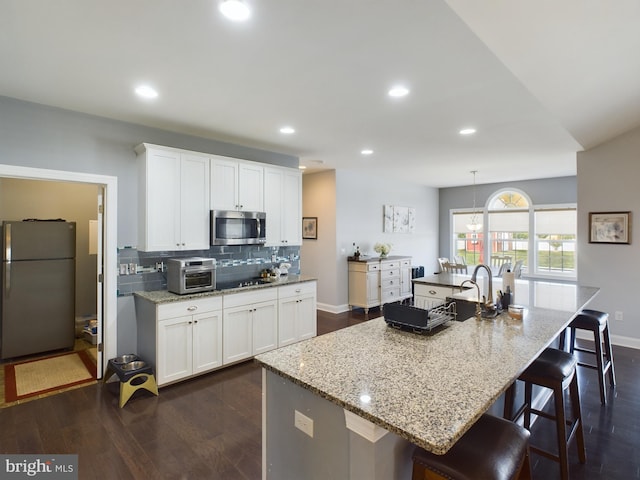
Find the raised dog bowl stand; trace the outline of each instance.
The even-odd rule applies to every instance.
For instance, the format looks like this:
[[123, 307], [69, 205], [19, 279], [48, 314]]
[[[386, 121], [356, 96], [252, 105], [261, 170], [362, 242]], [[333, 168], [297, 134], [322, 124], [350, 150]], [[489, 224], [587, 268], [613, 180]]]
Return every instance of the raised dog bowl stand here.
[[118, 376], [120, 383], [120, 391], [119, 406], [121, 409], [138, 389], [144, 389], [158, 396], [158, 388], [152, 368], [145, 362], [135, 355], [131, 354], [114, 358], [109, 360], [103, 382], [107, 382], [114, 374]]

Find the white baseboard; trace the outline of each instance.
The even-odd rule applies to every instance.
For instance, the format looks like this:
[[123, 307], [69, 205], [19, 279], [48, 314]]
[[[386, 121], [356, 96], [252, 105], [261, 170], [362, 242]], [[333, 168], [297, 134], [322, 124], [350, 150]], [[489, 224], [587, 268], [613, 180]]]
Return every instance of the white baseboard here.
[[[610, 335], [612, 345], [615, 345], [629, 348], [640, 349], [640, 339], [638, 338], [618, 335]], [[593, 341], [594, 339], [592, 333], [587, 331], [581, 330], [577, 330], [576, 335], [578, 339]]]
[[317, 309], [328, 313], [337, 314], [349, 311], [349, 306], [347, 305], [332, 305], [321, 303], [317, 303]]

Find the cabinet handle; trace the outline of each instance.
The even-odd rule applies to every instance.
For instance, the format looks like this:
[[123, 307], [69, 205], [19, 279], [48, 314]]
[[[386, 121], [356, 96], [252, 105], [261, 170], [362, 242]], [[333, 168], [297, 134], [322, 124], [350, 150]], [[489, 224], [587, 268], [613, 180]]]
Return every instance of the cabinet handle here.
[[198, 307], [196, 306], [190, 306], [186, 309], [189, 311], [193, 311], [197, 310]]
[[299, 288], [295, 290], [296, 293], [300, 293], [301, 291], [301, 289]]
[[194, 322], [191, 321], [189, 321], [188, 324], [190, 325]]
[[431, 295], [435, 295], [437, 292], [433, 290], [429, 290], [429, 292]]
[[195, 319], [194, 324], [197, 324], [199, 322], [196, 320]]
[[390, 285], [393, 285], [393, 280], [391, 280], [390, 283]]

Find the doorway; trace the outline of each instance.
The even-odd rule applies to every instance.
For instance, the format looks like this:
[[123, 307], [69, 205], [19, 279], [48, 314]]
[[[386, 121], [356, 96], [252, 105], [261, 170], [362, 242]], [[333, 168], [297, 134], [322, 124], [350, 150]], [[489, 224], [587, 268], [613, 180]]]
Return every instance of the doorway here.
[[[0, 181], [5, 182], [9, 190], [20, 187], [20, 181], [24, 181], [23, 187], [30, 189], [41, 187], [50, 192], [61, 191], [66, 193], [54, 195], [54, 205], [49, 207], [56, 207], [55, 203], [60, 203], [59, 208], [66, 202], [73, 202], [74, 193], [91, 192], [92, 199], [86, 208], [93, 209], [93, 219], [97, 220], [94, 235], [95, 240], [94, 253], [90, 253], [89, 236], [89, 221], [80, 226], [87, 233], [80, 238], [82, 244], [78, 248], [86, 248], [85, 263], [82, 267], [84, 275], [93, 276], [93, 281], [80, 285], [81, 301], [76, 303], [76, 315], [92, 306], [95, 311], [85, 313], [89, 315], [95, 313], [96, 321], [96, 349], [97, 379], [102, 378], [107, 359], [115, 357], [117, 350], [117, 316], [116, 258], [117, 253], [116, 240], [117, 210], [117, 179], [114, 177], [4, 165], [0, 165]], [[49, 218], [57, 218], [61, 215], [50, 214], [55, 210], [41, 210], [35, 216]], [[34, 215], [25, 214], [16, 209], [16, 214], [20, 219], [33, 217]], [[28, 203], [23, 197], [22, 203]], [[92, 289], [90, 296], [87, 289]]]

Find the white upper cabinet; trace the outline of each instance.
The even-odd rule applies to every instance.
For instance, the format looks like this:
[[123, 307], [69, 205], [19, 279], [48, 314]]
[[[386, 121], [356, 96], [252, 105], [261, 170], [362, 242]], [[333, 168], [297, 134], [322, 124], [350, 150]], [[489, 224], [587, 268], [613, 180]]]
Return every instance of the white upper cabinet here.
[[301, 245], [301, 201], [302, 179], [300, 171], [295, 169], [275, 167], [264, 167], [264, 183], [265, 187], [264, 204], [266, 215], [266, 224], [267, 228], [266, 239], [266, 245], [271, 246]]
[[211, 160], [210, 197], [210, 210], [264, 211], [263, 197], [264, 191], [263, 179], [264, 169], [259, 163], [238, 160], [227, 157], [212, 156]]
[[137, 147], [139, 170], [139, 219], [138, 250], [147, 251], [196, 250], [209, 248], [209, 178], [210, 160], [207, 156], [154, 145], [142, 144]]

